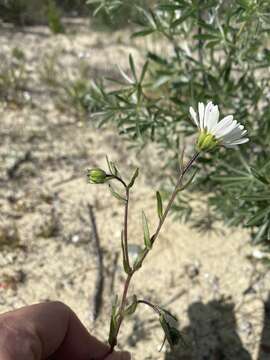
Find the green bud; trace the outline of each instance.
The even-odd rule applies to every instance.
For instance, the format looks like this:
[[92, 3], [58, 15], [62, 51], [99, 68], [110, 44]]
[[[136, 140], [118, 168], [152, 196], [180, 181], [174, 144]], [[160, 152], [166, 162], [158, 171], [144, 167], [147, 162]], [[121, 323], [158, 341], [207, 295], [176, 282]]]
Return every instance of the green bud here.
[[87, 174], [88, 180], [91, 184], [102, 184], [106, 182], [109, 178], [109, 176], [107, 176], [106, 172], [101, 169], [97, 168], [92, 169], [88, 170], [88, 176]]
[[218, 142], [215, 138], [211, 133], [201, 132], [198, 138], [197, 143], [197, 147], [199, 151], [207, 151], [211, 150], [217, 146]]

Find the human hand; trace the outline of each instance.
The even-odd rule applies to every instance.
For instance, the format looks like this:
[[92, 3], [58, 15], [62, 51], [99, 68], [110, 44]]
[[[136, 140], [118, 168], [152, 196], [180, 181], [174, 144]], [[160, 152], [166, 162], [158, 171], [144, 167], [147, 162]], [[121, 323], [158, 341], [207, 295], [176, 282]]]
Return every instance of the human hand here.
[[[48, 302], [26, 307], [0, 315], [0, 360], [89, 360], [92, 358], [99, 358], [108, 351], [108, 347], [90, 335], [72, 310], [67, 306], [59, 302]], [[105, 359], [107, 360], [130, 360], [130, 355], [125, 352], [115, 352]]]

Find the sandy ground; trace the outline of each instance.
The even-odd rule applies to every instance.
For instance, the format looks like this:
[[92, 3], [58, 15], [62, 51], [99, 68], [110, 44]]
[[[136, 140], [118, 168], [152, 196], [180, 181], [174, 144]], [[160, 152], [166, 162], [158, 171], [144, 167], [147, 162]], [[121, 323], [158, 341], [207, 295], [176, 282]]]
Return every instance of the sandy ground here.
[[[14, 46], [22, 49], [25, 54], [30, 84], [25, 95], [28, 101], [20, 107], [1, 102], [0, 107], [1, 128], [0, 161], [0, 312], [41, 301], [60, 300], [72, 307], [89, 330], [105, 341], [107, 337], [110, 306], [114, 295], [122, 289], [124, 279], [119, 254], [123, 206], [112, 197], [106, 187], [87, 185], [85, 176], [87, 168], [99, 165], [104, 166], [106, 153], [130, 174], [137, 165], [141, 167], [141, 175], [132, 194], [132, 206], [129, 229], [130, 241], [134, 246], [142, 243], [140, 215], [142, 207], [151, 221], [151, 229], [157, 224], [153, 186], [158, 189], [159, 184], [155, 176], [158, 163], [148, 158], [157, 159], [156, 149], [151, 147], [138, 154], [133, 150], [127, 150], [128, 144], [119, 138], [115, 129], [94, 130], [89, 122], [82, 122], [66, 112], [61, 112], [56, 108], [53, 97], [40, 82], [39, 69], [45, 57], [58, 51], [65, 71], [72, 73], [82, 57], [88, 61], [94, 77], [116, 70], [113, 65], [120, 62], [124, 68], [129, 51], [140, 59], [138, 45], [130, 43], [128, 31], [124, 31], [113, 34], [93, 32], [78, 22], [77, 31], [66, 35], [51, 36], [45, 28], [29, 29], [25, 31], [2, 29], [0, 33], [0, 53], [9, 54]], [[248, 234], [243, 231], [223, 229], [223, 233], [202, 235], [189, 227], [168, 219], [159, 239], [142, 269], [134, 278], [130, 293], [164, 306], [177, 316], [187, 347], [180, 346], [172, 355], [166, 347], [158, 353], [163, 337], [156, 316], [143, 306], [123, 326], [119, 340], [119, 347], [131, 351], [134, 360], [151, 359], [241, 359], [267, 359], [269, 355], [259, 350], [262, 336], [265, 351], [269, 350], [266, 335], [268, 324], [265, 319], [269, 313], [266, 309], [269, 276], [256, 262], [248, 259], [254, 250], [250, 247]], [[88, 203], [93, 205], [104, 256], [105, 276], [104, 298], [101, 315], [93, 322], [93, 297], [98, 271], [94, 241], [87, 207]]]

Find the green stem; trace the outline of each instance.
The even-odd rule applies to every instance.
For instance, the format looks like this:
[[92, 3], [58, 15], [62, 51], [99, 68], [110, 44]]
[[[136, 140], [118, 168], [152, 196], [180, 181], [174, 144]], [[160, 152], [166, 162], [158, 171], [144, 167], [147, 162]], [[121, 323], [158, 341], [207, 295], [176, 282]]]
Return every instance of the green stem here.
[[[199, 152], [194, 155], [181, 172], [174, 190], [170, 198], [166, 208], [163, 215], [160, 220], [157, 228], [155, 234], [151, 237], [153, 245], [156, 240], [162, 227], [176, 197], [183, 180], [184, 175], [188, 172], [198, 157], [200, 153]], [[104, 356], [101, 360], [105, 360], [109, 354], [111, 354], [114, 350], [114, 348], [117, 344], [117, 339], [124, 317], [124, 312], [127, 300], [127, 297], [130, 283], [134, 274], [137, 271], [133, 268], [127, 276], [125, 282], [123, 291], [122, 298], [119, 310], [119, 315], [116, 333], [115, 334], [115, 338], [112, 345], [111, 345], [110, 349]], [[125, 232], [127, 229], [127, 222], [128, 208], [126, 205], [125, 218]], [[141, 261], [142, 263], [148, 254], [150, 250], [147, 250]], [[127, 237], [125, 237], [125, 247], [127, 250]], [[144, 301], [145, 305], [147, 303]]]
[[129, 189], [130, 188], [126, 187], [126, 200], [125, 207], [124, 224], [124, 246], [125, 256], [127, 264], [128, 269], [132, 270], [131, 269], [130, 266], [128, 248], [128, 220], [129, 202]]

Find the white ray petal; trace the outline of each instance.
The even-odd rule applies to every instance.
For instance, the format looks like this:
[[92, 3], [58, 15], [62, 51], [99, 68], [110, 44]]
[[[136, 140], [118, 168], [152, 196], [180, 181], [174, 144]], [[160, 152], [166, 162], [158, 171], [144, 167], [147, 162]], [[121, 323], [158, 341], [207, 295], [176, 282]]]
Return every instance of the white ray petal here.
[[238, 127], [237, 129], [235, 129], [228, 134], [223, 137], [223, 141], [234, 141], [238, 139], [243, 137], [247, 132], [247, 130], [243, 130], [245, 131], [239, 129]]
[[189, 109], [189, 111], [191, 116], [193, 120], [197, 127], [199, 127], [199, 123], [197, 117], [197, 115], [195, 111], [191, 106]]
[[228, 135], [234, 131], [237, 125], [237, 121], [235, 120], [233, 120], [231, 124], [226, 126], [226, 127], [221, 128], [221, 129], [216, 132], [215, 137], [218, 139], [223, 138], [227, 135]]
[[217, 125], [219, 117], [219, 110], [217, 105], [213, 106], [213, 107], [209, 117], [207, 127], [208, 131], [210, 131], [211, 132], [213, 128]]
[[[232, 142], [228, 142], [228, 145], [233, 146], [243, 144], [249, 141], [249, 138], [241, 138], [243, 139], [239, 139], [237, 140]], [[226, 143], [223, 144], [226, 146]]]
[[212, 102], [208, 102], [205, 109], [204, 120], [204, 128], [208, 128], [210, 118], [213, 106]]
[[221, 134], [222, 136], [222, 131], [228, 126], [232, 124], [233, 120], [233, 116], [232, 115], [228, 115], [219, 122], [214, 128], [211, 132], [215, 136], [219, 134], [219, 135]]
[[200, 125], [200, 129], [203, 130], [204, 126], [204, 122], [205, 108], [204, 104], [200, 102], [198, 106], [199, 118]]

